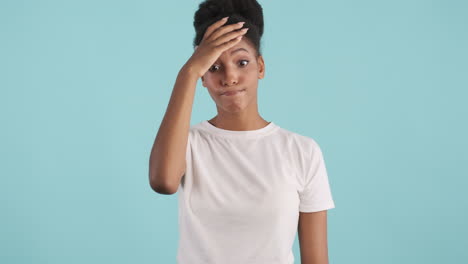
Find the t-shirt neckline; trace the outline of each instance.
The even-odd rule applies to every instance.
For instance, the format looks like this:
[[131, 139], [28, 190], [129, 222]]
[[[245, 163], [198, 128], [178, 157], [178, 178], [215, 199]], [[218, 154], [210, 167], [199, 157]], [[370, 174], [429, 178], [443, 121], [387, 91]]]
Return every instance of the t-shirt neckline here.
[[263, 127], [259, 129], [251, 130], [238, 131], [232, 130], [228, 130], [216, 127], [206, 120], [203, 120], [201, 124], [203, 128], [207, 131], [211, 133], [219, 136], [230, 137], [248, 138], [257, 137], [261, 137], [266, 135], [272, 132], [278, 128], [280, 128], [274, 122], [270, 121], [270, 123]]

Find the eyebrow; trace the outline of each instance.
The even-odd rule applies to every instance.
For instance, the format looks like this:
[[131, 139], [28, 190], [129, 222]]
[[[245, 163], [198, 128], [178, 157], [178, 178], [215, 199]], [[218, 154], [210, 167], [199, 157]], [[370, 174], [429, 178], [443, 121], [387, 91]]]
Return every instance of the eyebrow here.
[[248, 54], [248, 50], [247, 50], [244, 48], [239, 48], [231, 52], [231, 55], [237, 52], [242, 51], [246, 51]]
[[[249, 53], [247, 49], [240, 47], [242, 48], [239, 48], [231, 52], [231, 55], [237, 52], [244, 51], [248, 53]], [[218, 57], [218, 59], [217, 62], [219, 59]]]

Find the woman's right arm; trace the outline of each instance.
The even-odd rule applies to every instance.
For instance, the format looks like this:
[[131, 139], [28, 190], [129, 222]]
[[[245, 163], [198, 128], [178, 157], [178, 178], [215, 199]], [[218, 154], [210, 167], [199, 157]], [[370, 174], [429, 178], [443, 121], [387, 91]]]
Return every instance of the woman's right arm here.
[[185, 158], [189, 132], [191, 115], [197, 81], [199, 77], [187, 63], [180, 69], [173, 89], [169, 103], [157, 134], [151, 151], [149, 167], [150, 186], [155, 191], [162, 194], [172, 194], [176, 192], [181, 178], [185, 172], [186, 163]]
[[239, 42], [246, 31], [239, 31], [243, 24], [233, 24], [222, 26], [228, 21], [225, 19], [221, 19], [209, 26], [206, 31], [203, 38], [190, 58], [179, 71], [166, 112], [164, 116], [157, 134], [151, 151], [149, 165], [149, 175], [150, 185], [153, 190], [162, 194], [173, 194], [177, 191], [180, 181], [186, 170], [186, 162], [185, 158], [190, 126], [190, 121], [196, 86], [198, 79], [204, 75], [222, 53]]

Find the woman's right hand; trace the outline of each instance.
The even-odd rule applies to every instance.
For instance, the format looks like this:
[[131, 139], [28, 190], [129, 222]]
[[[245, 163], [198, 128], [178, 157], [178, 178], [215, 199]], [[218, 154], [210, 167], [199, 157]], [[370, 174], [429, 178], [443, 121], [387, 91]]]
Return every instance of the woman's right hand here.
[[198, 75], [199, 78], [204, 75], [224, 51], [227, 50], [235, 45], [241, 40], [243, 35], [247, 32], [248, 28], [240, 29], [242, 30], [233, 31], [243, 27], [244, 22], [241, 22], [224, 26], [228, 19], [226, 18], [217, 21], [208, 27], [199, 45], [195, 47], [195, 51], [189, 59], [186, 64], [190, 67], [191, 71]]

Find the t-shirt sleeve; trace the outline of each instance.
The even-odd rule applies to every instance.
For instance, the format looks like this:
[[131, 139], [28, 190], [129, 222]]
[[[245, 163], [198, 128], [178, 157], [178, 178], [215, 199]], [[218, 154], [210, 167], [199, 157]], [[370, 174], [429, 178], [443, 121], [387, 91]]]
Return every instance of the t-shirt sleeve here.
[[192, 154], [191, 150], [192, 150], [191, 146], [192, 136], [192, 132], [190, 129], [188, 136], [187, 144], [185, 153], [186, 169], [185, 174], [182, 176], [180, 181], [179, 184], [177, 192], [178, 192], [180, 188], [182, 188], [185, 182], [185, 178], [188, 172], [189, 173], [190, 173], [191, 167], [191, 162]]
[[306, 172], [302, 191], [298, 193], [300, 197], [299, 210], [301, 212], [316, 212], [335, 208], [335, 206], [331, 192], [328, 176], [322, 152], [318, 144], [313, 140], [313, 149], [311, 155], [305, 164]]

